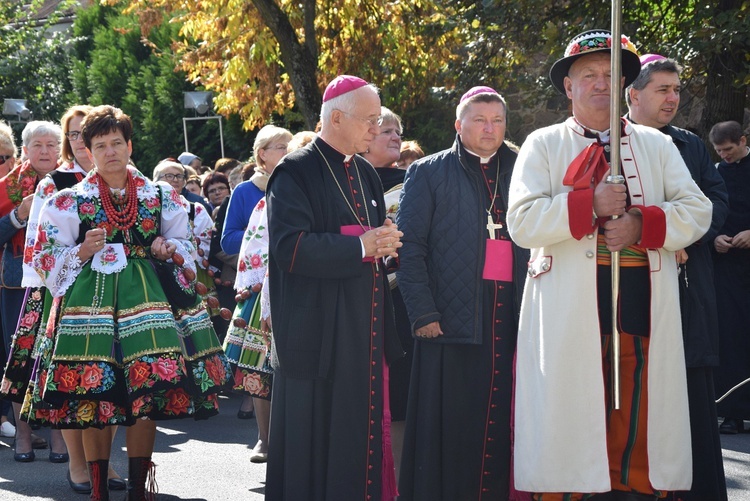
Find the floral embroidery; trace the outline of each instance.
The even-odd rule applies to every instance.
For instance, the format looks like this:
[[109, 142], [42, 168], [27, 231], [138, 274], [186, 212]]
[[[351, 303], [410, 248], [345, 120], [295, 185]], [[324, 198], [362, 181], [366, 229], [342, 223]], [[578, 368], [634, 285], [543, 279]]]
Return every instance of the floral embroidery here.
[[91, 202], [85, 202], [79, 205], [79, 211], [82, 215], [87, 216], [92, 216], [96, 214], [97, 210], [96, 206]]
[[167, 359], [159, 359], [151, 364], [152, 371], [160, 377], [165, 380], [170, 381], [177, 379], [179, 367], [175, 360]]
[[89, 390], [95, 389], [100, 385], [104, 371], [99, 367], [95, 365], [89, 365], [85, 367], [85, 368], [83, 373], [81, 377], [81, 385], [84, 389]]
[[64, 193], [54, 198], [53, 197], [55, 207], [61, 211], [69, 211], [74, 205], [74, 200], [72, 195], [68, 193]]
[[215, 354], [209, 358], [201, 360], [194, 364], [193, 371], [193, 375], [196, 383], [200, 388], [204, 392], [211, 388], [224, 385], [229, 382], [229, 374], [231, 374], [231, 368], [225, 356], [220, 356]]
[[144, 355], [133, 361], [128, 364], [129, 385], [132, 392], [155, 387], [159, 383], [167, 382], [171, 385], [176, 384], [185, 375], [184, 362], [181, 356], [175, 353], [165, 353], [158, 355]]
[[191, 401], [190, 399], [183, 389], [173, 389], [167, 391], [165, 395], [168, 401], [165, 407], [166, 412], [169, 414], [177, 415], [186, 413], [191, 405]]
[[148, 386], [151, 386], [155, 383], [149, 379], [151, 373], [149, 364], [141, 361], [135, 361], [129, 370], [130, 384], [135, 389]]
[[234, 385], [233, 389], [261, 398], [269, 398], [271, 393], [272, 383], [272, 374], [258, 372], [237, 367], [234, 377]]
[[92, 393], [99, 394], [113, 389], [115, 380], [114, 371], [110, 364], [105, 362], [80, 362], [76, 363], [66, 362], [52, 363], [48, 371], [52, 373], [52, 379], [46, 381], [47, 391], [66, 393], [75, 393], [79, 394]]
[[39, 312], [35, 311], [29, 311], [21, 318], [19, 326], [28, 329], [32, 327], [38, 320], [40, 316]]

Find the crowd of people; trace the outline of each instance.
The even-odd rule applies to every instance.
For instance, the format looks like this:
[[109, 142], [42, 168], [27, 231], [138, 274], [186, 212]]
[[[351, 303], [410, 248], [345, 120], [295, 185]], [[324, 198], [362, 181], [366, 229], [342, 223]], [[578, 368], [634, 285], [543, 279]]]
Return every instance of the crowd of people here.
[[[750, 309], [750, 283], [746, 279], [750, 246], [750, 149], [740, 123], [723, 121], [712, 128], [709, 139], [722, 160], [715, 166], [701, 138], [671, 124], [679, 109], [682, 66], [658, 53], [640, 56], [627, 37], [622, 37], [622, 88], [612, 88], [610, 70], [612, 39], [608, 30], [592, 30], [574, 37], [549, 73], [552, 86], [571, 101], [570, 118], [531, 133], [520, 149], [505, 139], [509, 107], [499, 92], [483, 84], [467, 90], [457, 103], [454, 145], [426, 157], [417, 141], [403, 141], [402, 118], [381, 104], [378, 89], [361, 78], [342, 74], [325, 87], [318, 130], [295, 133], [271, 124], [257, 131], [250, 162], [222, 157], [211, 169], [190, 151], [157, 163], [149, 180], [131, 160], [133, 123], [115, 106], [72, 106], [57, 123], [33, 120], [24, 127], [20, 156], [11, 127], [0, 122], [0, 306], [4, 361], [0, 434], [15, 437], [15, 461], [33, 462], [39, 449], [49, 448], [50, 462], [66, 463], [69, 488], [97, 500], [109, 500], [110, 491], [127, 490], [127, 500], [152, 499], [156, 421], [183, 418], [206, 419], [218, 413], [219, 393], [234, 392], [243, 399], [236, 418], [257, 420], [258, 437], [247, 461], [267, 464], [266, 500], [637, 500], [727, 501], [719, 433], [740, 433], [750, 415], [750, 388], [736, 389], [717, 406], [716, 399], [747, 378], [750, 348], [744, 331]], [[622, 179], [610, 177], [610, 97], [623, 89], [629, 111], [618, 123]], [[128, 461], [127, 482], [110, 465], [111, 445], [118, 426], [125, 426]], [[49, 442], [33, 432], [36, 427], [50, 427]]]

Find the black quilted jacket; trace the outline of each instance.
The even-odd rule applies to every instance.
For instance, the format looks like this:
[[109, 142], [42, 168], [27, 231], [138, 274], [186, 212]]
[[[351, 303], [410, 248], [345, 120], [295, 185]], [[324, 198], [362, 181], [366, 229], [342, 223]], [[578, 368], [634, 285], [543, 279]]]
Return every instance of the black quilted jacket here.
[[[452, 148], [418, 160], [408, 169], [399, 208], [398, 225], [404, 234], [404, 246], [399, 250], [400, 264], [397, 278], [407, 309], [413, 331], [434, 321], [439, 321], [444, 334], [429, 341], [440, 343], [482, 344], [482, 331], [483, 269], [486, 234], [486, 213], [483, 206], [486, 195], [480, 173], [469, 170], [465, 159], [466, 153], [458, 136]], [[513, 245], [515, 298], [513, 308], [518, 317], [529, 252]], [[501, 168], [499, 184], [503, 209], [507, 211], [508, 190], [513, 166], [517, 155], [504, 144], [499, 151]]]

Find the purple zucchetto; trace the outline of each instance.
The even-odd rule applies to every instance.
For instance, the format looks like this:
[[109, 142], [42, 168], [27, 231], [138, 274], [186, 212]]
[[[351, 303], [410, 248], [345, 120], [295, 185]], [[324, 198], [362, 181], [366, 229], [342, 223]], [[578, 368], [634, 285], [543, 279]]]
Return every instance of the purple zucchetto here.
[[667, 59], [667, 58], [661, 55], [657, 54], [646, 54], [642, 56], [641, 55], [640, 60], [641, 66], [643, 66], [651, 62]]
[[494, 94], [498, 94], [498, 92], [491, 88], [486, 86], [475, 86], [465, 93], [460, 99], [460, 103], [461, 103], [470, 98], [478, 94], [487, 93]]
[[322, 101], [326, 102], [339, 96], [368, 85], [366, 81], [358, 77], [347, 75], [339, 75], [329, 83], [324, 92]]

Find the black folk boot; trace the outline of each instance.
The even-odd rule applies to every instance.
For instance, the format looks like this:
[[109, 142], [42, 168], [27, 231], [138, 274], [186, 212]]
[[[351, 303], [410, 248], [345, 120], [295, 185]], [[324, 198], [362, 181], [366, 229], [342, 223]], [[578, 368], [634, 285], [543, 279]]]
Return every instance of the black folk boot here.
[[150, 457], [128, 457], [129, 465], [128, 488], [126, 501], [155, 501], [158, 490], [154, 475], [155, 473], [155, 466]]
[[108, 477], [107, 479], [109, 460], [96, 460], [98, 461], [87, 462], [88, 471], [89, 473], [91, 486], [90, 499], [92, 501], [109, 501]]

